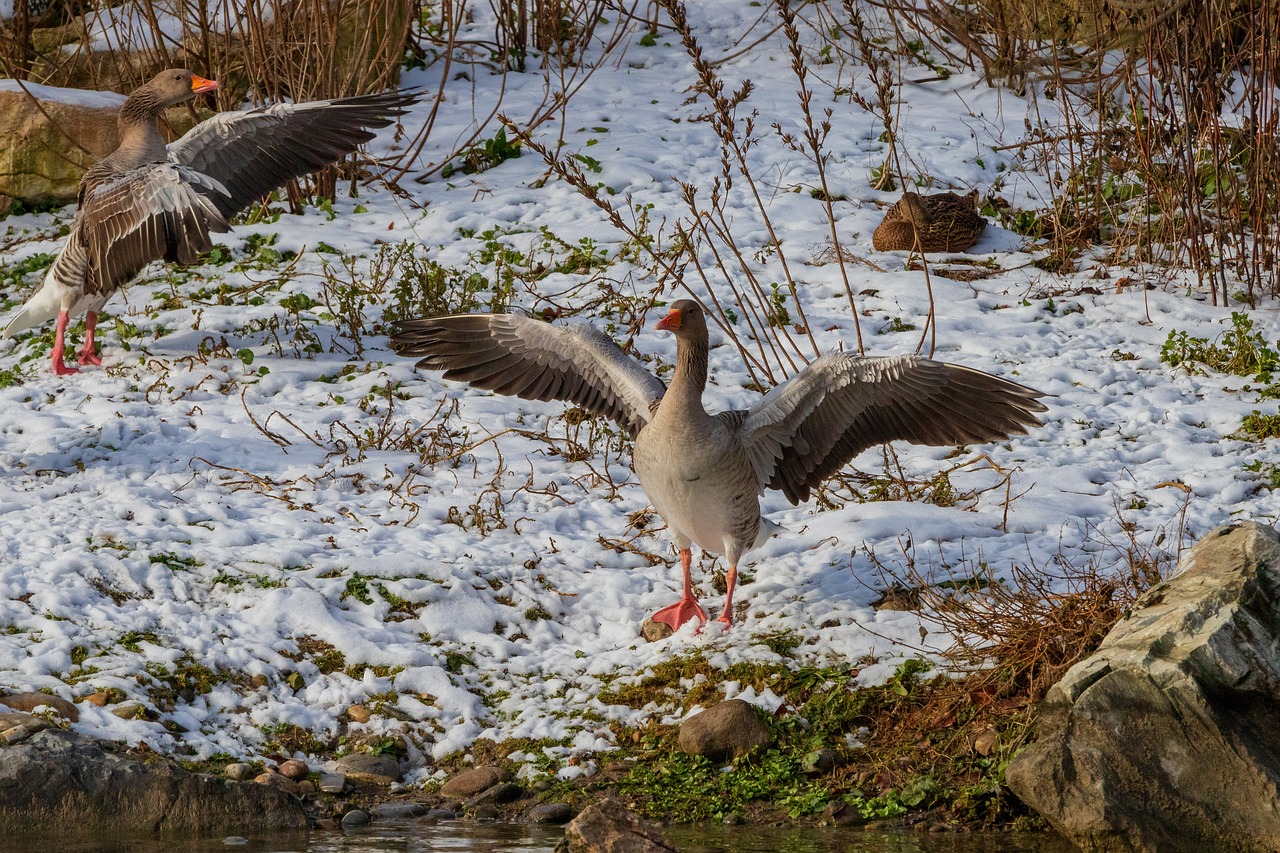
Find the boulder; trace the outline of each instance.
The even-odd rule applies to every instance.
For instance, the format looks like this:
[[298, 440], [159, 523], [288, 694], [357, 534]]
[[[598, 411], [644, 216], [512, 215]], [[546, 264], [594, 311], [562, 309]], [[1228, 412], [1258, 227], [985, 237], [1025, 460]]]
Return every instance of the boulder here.
[[566, 828], [564, 838], [556, 848], [556, 853], [673, 853], [677, 849], [651, 825], [616, 801], [607, 798], [586, 808]]
[[73, 703], [54, 695], [38, 692], [23, 692], [0, 696], [0, 704], [15, 711], [30, 712], [41, 706], [48, 706], [60, 716], [72, 722], [78, 722], [80, 713]]
[[726, 761], [751, 752], [769, 744], [771, 737], [767, 726], [760, 720], [753, 707], [743, 700], [731, 699], [717, 704], [681, 723], [678, 738], [680, 749], [691, 755], [704, 756], [715, 762]]
[[1048, 693], [1040, 709], [1035, 742], [1016, 756], [1006, 771], [1009, 788], [1065, 836], [1085, 850], [1149, 851], [1280, 850], [1280, 740], [1276, 736], [1276, 710], [1280, 705], [1280, 538], [1273, 529], [1246, 521], [1216, 529], [1195, 546], [1172, 579], [1149, 591], [1129, 615], [1114, 627], [1093, 656], [1075, 665]]
[[107, 92], [95, 92], [25, 84], [26, 92], [15, 80], [2, 80], [0, 84], [0, 133], [7, 142], [0, 150], [0, 194], [30, 202], [70, 202], [76, 198], [79, 180], [89, 165], [113, 151], [118, 144], [117, 114], [125, 96]]
[[188, 772], [169, 760], [142, 762], [129, 757], [114, 744], [100, 743], [77, 733], [49, 728], [17, 744], [0, 749], [0, 837], [47, 834], [97, 836], [114, 833], [132, 837], [159, 834], [200, 835], [306, 829], [307, 819], [300, 803], [288, 794], [267, 786], [231, 782], [221, 778]]
[[511, 780], [511, 774], [503, 769], [496, 767], [485, 766], [476, 768], [459, 773], [444, 783], [439, 792], [442, 797], [465, 799], [485, 791], [500, 783]]
[[529, 810], [528, 817], [529, 821], [536, 824], [565, 824], [573, 817], [573, 809], [569, 804], [561, 802], [547, 802], [538, 805]]

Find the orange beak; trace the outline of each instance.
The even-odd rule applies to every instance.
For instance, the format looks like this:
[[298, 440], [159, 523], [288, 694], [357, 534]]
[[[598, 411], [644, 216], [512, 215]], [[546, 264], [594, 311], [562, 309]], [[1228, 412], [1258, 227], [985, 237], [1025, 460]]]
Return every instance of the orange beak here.
[[191, 82], [191, 90], [193, 94], [199, 94], [215, 90], [221, 87], [217, 81], [203, 78], [193, 74]]
[[668, 315], [657, 322], [654, 327], [656, 330], [671, 331], [675, 331], [680, 329], [682, 324], [682, 318], [681, 311], [676, 308], [672, 308]]

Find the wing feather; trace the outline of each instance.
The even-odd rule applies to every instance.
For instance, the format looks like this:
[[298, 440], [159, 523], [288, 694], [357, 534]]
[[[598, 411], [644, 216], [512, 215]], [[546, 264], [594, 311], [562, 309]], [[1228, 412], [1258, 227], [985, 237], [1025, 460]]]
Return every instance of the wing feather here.
[[761, 482], [782, 491], [793, 504], [808, 499], [811, 489], [838, 470], [867, 447], [895, 440], [935, 446], [992, 442], [1023, 433], [1040, 422], [1035, 414], [1046, 410], [1040, 392], [981, 371], [915, 356], [867, 358], [835, 353], [816, 360], [788, 382], [774, 389], [744, 413], [734, 413], [738, 432]]
[[169, 158], [211, 177], [224, 185], [228, 193], [209, 196], [224, 217], [232, 216], [291, 179], [303, 176], [341, 159], [375, 136], [374, 130], [388, 126], [422, 96], [420, 92], [398, 91], [385, 93], [221, 113], [202, 122], [169, 146]]
[[461, 381], [493, 392], [534, 400], [560, 400], [573, 403], [617, 422], [634, 436], [652, 417], [652, 405], [664, 395], [665, 386], [601, 332], [588, 325], [555, 326], [522, 316], [502, 314], [472, 314], [399, 321], [391, 345], [401, 356], [418, 357], [417, 368], [443, 371], [444, 378]]

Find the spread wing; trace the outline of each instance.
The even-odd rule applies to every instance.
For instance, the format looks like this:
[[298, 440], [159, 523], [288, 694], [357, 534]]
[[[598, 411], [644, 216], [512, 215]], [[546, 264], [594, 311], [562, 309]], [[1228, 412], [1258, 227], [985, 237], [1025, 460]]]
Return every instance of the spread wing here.
[[109, 180], [98, 182], [83, 194], [78, 222], [86, 252], [85, 288], [88, 293], [108, 295], [138, 274], [147, 264], [159, 260], [190, 264], [195, 262], [198, 254], [210, 250], [209, 232], [227, 232], [228, 224], [209, 197], [219, 198], [226, 192], [219, 183], [185, 167], [159, 163], [139, 167]]
[[443, 378], [467, 382], [472, 386], [532, 400], [570, 402], [609, 418], [628, 430], [633, 437], [651, 418], [652, 408], [665, 392], [665, 385], [602, 333], [588, 325], [555, 326], [522, 316], [505, 314], [473, 314], [400, 321], [390, 343], [401, 356], [419, 357], [418, 368], [444, 371]]
[[1035, 413], [1046, 411], [1041, 392], [981, 371], [915, 356], [875, 357], [833, 354], [817, 359], [788, 382], [773, 389], [746, 412], [724, 413], [728, 424], [735, 427], [762, 484], [782, 491], [793, 504], [808, 499], [811, 490], [867, 447], [895, 440], [938, 446], [993, 442], [1021, 433], [1040, 423]]
[[421, 97], [421, 92], [401, 91], [220, 113], [200, 123], [168, 147], [170, 159], [208, 175], [226, 187], [228, 193], [210, 197], [224, 217], [231, 217], [282, 184], [335, 162], [375, 136], [373, 129], [387, 127]]

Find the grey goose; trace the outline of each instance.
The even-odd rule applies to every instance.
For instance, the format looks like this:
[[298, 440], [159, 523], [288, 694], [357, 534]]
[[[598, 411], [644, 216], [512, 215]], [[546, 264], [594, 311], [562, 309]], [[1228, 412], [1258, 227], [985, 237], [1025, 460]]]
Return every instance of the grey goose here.
[[705, 622], [708, 616], [695, 599], [690, 573], [693, 545], [727, 557], [727, 592], [718, 621], [730, 625], [738, 563], [778, 527], [761, 516], [759, 494], [766, 488], [780, 490], [793, 505], [809, 498], [811, 490], [868, 447], [895, 440], [937, 446], [996, 442], [1039, 425], [1041, 392], [978, 370], [912, 355], [865, 357], [843, 353], [825, 354], [745, 409], [708, 414], [701, 401], [708, 374], [709, 336], [703, 308], [688, 299], [676, 301], [655, 327], [677, 336], [676, 364], [669, 388], [591, 325], [557, 326], [513, 314], [470, 314], [400, 321], [390, 342], [399, 355], [421, 358], [415, 365], [482, 389], [532, 400], [563, 400], [615, 421], [634, 438], [633, 464], [644, 492], [666, 523], [678, 549], [683, 573], [682, 599], [651, 617], [676, 629], [693, 618]]
[[57, 317], [51, 369], [60, 376], [78, 371], [64, 362], [65, 332], [71, 316], [87, 312], [85, 340], [77, 358], [80, 364], [102, 364], [93, 344], [98, 313], [109, 298], [151, 262], [162, 260], [189, 265], [212, 248], [209, 233], [229, 231], [228, 219], [285, 182], [337, 161], [376, 135], [370, 130], [387, 126], [420, 96], [413, 92], [392, 92], [220, 113], [200, 123], [174, 143], [166, 145], [157, 123], [164, 110], [220, 86], [185, 69], [168, 69], [130, 94], [119, 112], [119, 148], [87, 170], [78, 187], [78, 209], [67, 240], [45, 276], [43, 284], [4, 329], [3, 338]]

